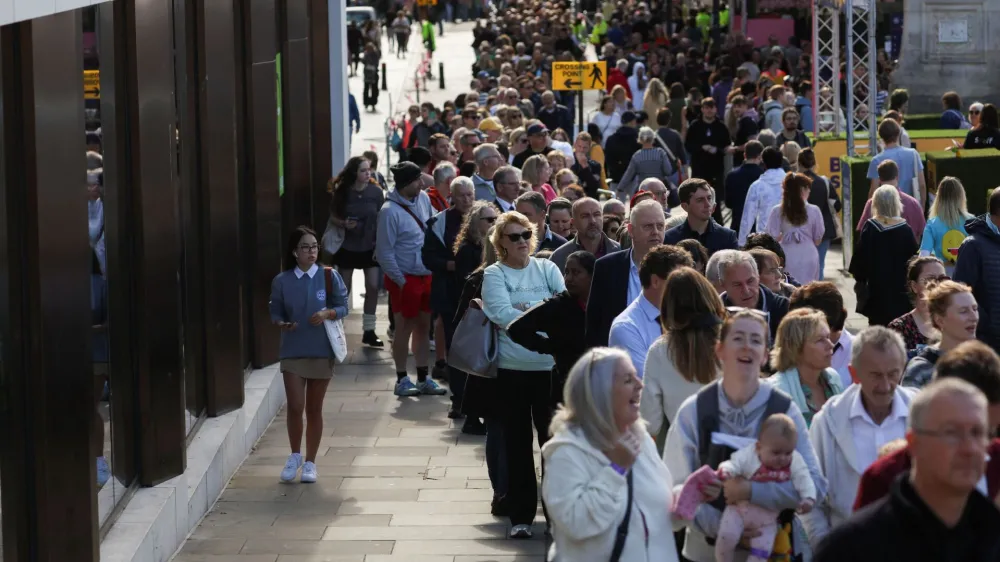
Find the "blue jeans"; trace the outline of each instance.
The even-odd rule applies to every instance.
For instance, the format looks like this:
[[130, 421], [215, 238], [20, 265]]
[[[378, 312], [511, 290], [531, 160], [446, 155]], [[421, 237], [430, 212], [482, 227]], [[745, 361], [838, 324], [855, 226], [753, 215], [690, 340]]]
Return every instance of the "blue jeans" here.
[[508, 486], [506, 444], [503, 429], [503, 424], [499, 418], [485, 418], [487, 432], [485, 448], [488, 473], [495, 496], [503, 497], [507, 494]]
[[819, 256], [819, 280], [824, 280], [825, 262], [825, 258], [828, 251], [831, 245], [831, 240], [824, 240], [817, 248]]

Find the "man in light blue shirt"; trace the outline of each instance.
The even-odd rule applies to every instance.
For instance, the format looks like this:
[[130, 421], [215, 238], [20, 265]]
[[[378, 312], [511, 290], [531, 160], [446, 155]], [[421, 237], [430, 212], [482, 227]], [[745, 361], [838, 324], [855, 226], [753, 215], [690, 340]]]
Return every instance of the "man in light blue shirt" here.
[[[901, 128], [897, 122], [891, 119], [884, 119], [878, 128], [878, 135], [885, 145], [885, 149], [873, 158], [868, 168], [867, 177], [871, 182], [868, 198], [872, 197], [875, 190], [882, 185], [878, 175], [878, 167], [884, 160], [892, 160], [898, 167], [897, 187], [899, 191], [915, 198], [920, 204], [921, 209], [925, 208], [927, 192], [923, 166], [919, 154], [915, 149], [899, 146]], [[919, 179], [919, 194], [913, 192], [913, 178]]]
[[620, 348], [628, 352], [640, 378], [643, 371], [647, 351], [661, 334], [660, 315], [660, 308], [667, 279], [672, 271], [682, 266], [693, 267], [693, 259], [687, 251], [677, 246], [659, 245], [650, 250], [643, 259], [639, 268], [639, 276], [641, 284], [641, 292], [612, 322], [609, 338], [609, 346]]

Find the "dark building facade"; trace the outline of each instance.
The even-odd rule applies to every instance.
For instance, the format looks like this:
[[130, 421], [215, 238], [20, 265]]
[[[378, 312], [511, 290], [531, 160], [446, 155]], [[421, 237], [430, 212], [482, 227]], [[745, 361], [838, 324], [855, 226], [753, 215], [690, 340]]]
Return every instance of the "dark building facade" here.
[[3, 561], [85, 562], [99, 559], [101, 538], [136, 489], [160, 484], [184, 472], [187, 445], [203, 420], [241, 408], [247, 373], [277, 360], [278, 338], [266, 312], [271, 278], [280, 270], [284, 235], [292, 225], [325, 225], [331, 160], [329, 42], [327, 0], [116, 0], [0, 26], [0, 308], [0, 499]]

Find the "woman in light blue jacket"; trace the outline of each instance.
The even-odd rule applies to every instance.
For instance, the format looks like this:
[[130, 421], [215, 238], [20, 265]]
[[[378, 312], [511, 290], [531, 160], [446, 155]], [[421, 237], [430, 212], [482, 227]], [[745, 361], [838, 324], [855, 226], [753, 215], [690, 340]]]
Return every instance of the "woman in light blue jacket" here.
[[957, 249], [968, 235], [965, 229], [965, 222], [973, 217], [968, 210], [965, 190], [960, 180], [947, 175], [938, 185], [937, 194], [931, 207], [928, 220], [921, 238], [920, 256], [933, 255], [945, 264], [946, 273], [951, 277], [957, 260]]
[[811, 424], [812, 418], [829, 399], [844, 391], [839, 373], [831, 367], [833, 344], [830, 339], [830, 330], [824, 314], [811, 308], [801, 308], [788, 313], [779, 325], [772, 355], [772, 364], [778, 372], [769, 379], [775, 387], [789, 395], [802, 412], [807, 425]]
[[547, 259], [538, 259], [530, 256], [537, 243], [535, 225], [519, 212], [507, 212], [500, 216], [490, 234], [491, 240], [500, 260], [485, 269], [482, 288], [483, 309], [488, 319], [500, 328], [499, 347], [498, 400], [505, 415], [503, 422], [508, 474], [508, 488], [504, 507], [511, 520], [511, 538], [528, 538], [532, 536], [531, 528], [537, 509], [538, 490], [532, 448], [532, 426], [537, 432], [540, 447], [547, 439], [555, 402], [552, 385], [553, 356], [532, 352], [512, 341], [505, 328], [528, 309], [566, 290], [564, 280], [556, 265]]
[[[301, 468], [301, 483], [314, 483], [318, 478], [315, 461], [323, 431], [322, 407], [328, 384], [333, 375], [334, 355], [323, 321], [344, 318], [347, 314], [347, 289], [339, 274], [331, 268], [320, 267], [317, 263], [319, 248], [315, 231], [300, 225], [289, 238], [285, 256], [293, 256], [294, 266], [278, 274], [272, 282], [269, 308], [272, 321], [282, 330], [279, 356], [287, 400], [287, 428], [291, 453], [280, 475], [281, 482], [293, 481]], [[303, 411], [308, 422], [306, 430], [306, 454], [304, 459], [300, 451], [303, 429]]]

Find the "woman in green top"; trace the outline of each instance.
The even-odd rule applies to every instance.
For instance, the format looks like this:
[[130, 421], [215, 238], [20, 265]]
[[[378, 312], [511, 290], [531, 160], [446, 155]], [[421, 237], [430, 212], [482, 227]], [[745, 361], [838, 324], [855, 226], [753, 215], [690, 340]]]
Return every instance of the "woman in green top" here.
[[844, 390], [838, 373], [830, 367], [834, 345], [830, 338], [830, 330], [824, 314], [811, 308], [801, 308], [789, 312], [779, 325], [772, 354], [772, 365], [778, 372], [769, 379], [775, 387], [789, 395], [802, 412], [807, 425], [828, 400]]

